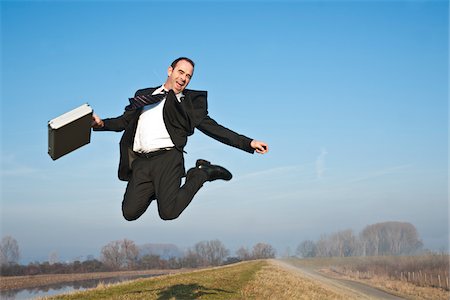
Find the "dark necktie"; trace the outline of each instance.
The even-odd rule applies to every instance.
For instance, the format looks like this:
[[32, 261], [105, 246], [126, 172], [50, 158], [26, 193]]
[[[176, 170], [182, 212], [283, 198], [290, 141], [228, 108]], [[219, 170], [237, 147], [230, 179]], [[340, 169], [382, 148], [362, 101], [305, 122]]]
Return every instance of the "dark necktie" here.
[[167, 96], [168, 92], [164, 90], [161, 93], [153, 95], [152, 94], [142, 95], [135, 96], [134, 98], [129, 98], [130, 104], [124, 108], [128, 111], [140, 108], [150, 104], [154, 104], [159, 102], [161, 101]]

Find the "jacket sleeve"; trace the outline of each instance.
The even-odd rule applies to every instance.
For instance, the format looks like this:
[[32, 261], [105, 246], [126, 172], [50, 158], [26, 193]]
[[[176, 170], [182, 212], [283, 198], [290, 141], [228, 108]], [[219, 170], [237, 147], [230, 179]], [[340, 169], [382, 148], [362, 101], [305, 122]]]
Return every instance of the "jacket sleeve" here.
[[240, 149], [250, 153], [254, 153], [254, 149], [250, 145], [252, 139], [243, 135], [237, 133], [219, 124], [214, 120], [207, 115], [197, 127], [200, 131], [209, 136], [223, 143]]
[[92, 130], [97, 131], [114, 131], [119, 132], [125, 130], [130, 122], [133, 118], [136, 113], [136, 109], [132, 111], [125, 111], [124, 114], [118, 117], [114, 118], [108, 118], [103, 120], [105, 125], [101, 128], [95, 128]]

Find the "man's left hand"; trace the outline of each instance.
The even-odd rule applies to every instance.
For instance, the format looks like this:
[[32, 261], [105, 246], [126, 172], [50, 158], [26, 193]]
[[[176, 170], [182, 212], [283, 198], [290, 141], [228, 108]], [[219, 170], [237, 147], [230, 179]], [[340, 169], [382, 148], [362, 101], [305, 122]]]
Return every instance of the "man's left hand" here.
[[269, 149], [267, 144], [265, 142], [254, 140], [253, 139], [250, 145], [257, 153], [263, 154], [267, 153]]

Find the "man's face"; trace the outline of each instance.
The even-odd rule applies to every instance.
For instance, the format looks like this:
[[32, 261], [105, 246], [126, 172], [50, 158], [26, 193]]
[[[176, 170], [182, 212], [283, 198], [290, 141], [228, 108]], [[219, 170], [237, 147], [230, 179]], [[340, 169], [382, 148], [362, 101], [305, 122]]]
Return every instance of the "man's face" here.
[[168, 90], [173, 89], [176, 94], [180, 93], [186, 88], [190, 81], [193, 74], [193, 66], [189, 62], [185, 60], [181, 60], [176, 64], [175, 68], [169, 67], [168, 70], [168, 77], [166, 81], [165, 86]]

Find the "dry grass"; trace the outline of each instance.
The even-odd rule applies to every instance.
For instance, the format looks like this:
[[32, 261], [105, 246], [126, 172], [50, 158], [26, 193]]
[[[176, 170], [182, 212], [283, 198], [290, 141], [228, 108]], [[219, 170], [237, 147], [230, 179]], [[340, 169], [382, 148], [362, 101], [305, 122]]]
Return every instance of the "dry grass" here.
[[242, 299], [240, 293], [241, 289], [245, 286], [262, 267], [267, 262], [261, 261], [254, 261], [218, 268], [214, 268], [186, 273], [180, 274], [162, 276], [145, 279], [141, 279], [125, 283], [110, 285], [99, 285], [96, 289], [48, 298], [44, 299], [122, 299], [127, 300], [140, 299], [157, 299], [161, 300], [178, 299]]
[[410, 299], [425, 299], [436, 300], [440, 299], [445, 300], [450, 299], [449, 287], [447, 282], [449, 274], [450, 261], [448, 254], [428, 254], [417, 256], [385, 256], [364, 258], [360, 258], [351, 262], [344, 266], [336, 267], [335, 270], [354, 280], [358, 280], [385, 290], [394, 292]]
[[390, 280], [387, 278], [375, 277], [365, 281], [369, 284], [388, 291], [394, 291], [409, 299], [439, 300], [446, 300], [450, 299], [450, 294], [449, 292], [439, 288], [423, 287], [411, 283], [394, 280]]
[[259, 299], [274, 299], [278, 300], [289, 299], [348, 299], [346, 295], [342, 295], [337, 291], [323, 285], [311, 279], [303, 277], [296, 272], [289, 271], [270, 261], [263, 260], [240, 263], [228, 266], [179, 274], [137, 280], [126, 283], [110, 285], [100, 285], [93, 290], [58, 296], [45, 299], [122, 299], [126, 300], [141, 299], [156, 299], [160, 300], [181, 299], [231, 299], [236, 300]]
[[[426, 255], [422, 256], [396, 257], [357, 257], [335, 258], [291, 259], [291, 262], [295, 265], [312, 268], [333, 277], [349, 279], [367, 284], [408, 299], [442, 300], [446, 300], [450, 299], [450, 294], [442, 279], [442, 288], [439, 288], [436, 283], [437, 275], [441, 274], [442, 278], [448, 277], [449, 259], [448, 255]], [[406, 281], [407, 276], [401, 275], [410, 272], [420, 273], [425, 274], [433, 274], [434, 280], [433, 284], [429, 284], [429, 278], [427, 284], [419, 281], [411, 282]]]
[[255, 278], [246, 285], [242, 291], [242, 295], [243, 299], [272, 299], [281, 300], [285, 299], [289, 300], [294, 299], [348, 299], [347, 296], [339, 294], [315, 281], [302, 277], [298, 273], [294, 273], [282, 268], [274, 263], [266, 264], [256, 275]]
[[421, 300], [446, 300], [450, 299], [450, 293], [444, 289], [422, 286], [418, 286], [415, 284], [403, 281], [393, 279], [383, 276], [372, 276], [369, 278], [360, 278], [356, 276], [345, 275], [341, 273], [332, 272], [328, 269], [324, 270], [321, 272], [334, 277], [339, 278], [343, 278], [364, 283], [378, 288], [387, 292], [395, 294], [408, 299]]
[[342, 273], [353, 272], [358, 272], [364, 274], [382, 276], [397, 280], [403, 280], [414, 283], [419, 286], [425, 286], [443, 288], [449, 290], [447, 280], [449, 276], [450, 262], [449, 255], [443, 254], [429, 254], [418, 256], [385, 256], [356, 258], [348, 260], [347, 264], [337, 267]]

